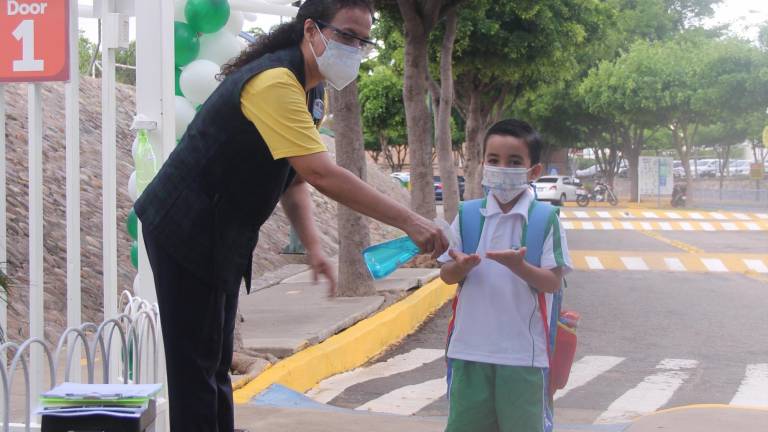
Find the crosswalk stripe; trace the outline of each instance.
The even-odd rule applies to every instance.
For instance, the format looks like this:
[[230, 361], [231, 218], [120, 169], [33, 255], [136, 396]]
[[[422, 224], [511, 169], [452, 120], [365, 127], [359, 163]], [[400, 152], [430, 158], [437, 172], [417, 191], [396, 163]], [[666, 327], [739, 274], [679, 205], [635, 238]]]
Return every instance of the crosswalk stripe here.
[[664, 260], [669, 270], [676, 271], [686, 271], [686, 269], [682, 262], [677, 258], [664, 258]]
[[660, 222], [659, 225], [662, 230], [667, 231], [671, 230], [673, 229], [670, 223], [666, 222]]
[[747, 365], [745, 376], [737, 392], [730, 403], [732, 405], [768, 407], [768, 363], [754, 364]]
[[418, 384], [401, 387], [378, 398], [371, 400], [356, 408], [356, 410], [366, 410], [375, 412], [388, 413], [402, 415], [412, 415], [446, 394], [447, 386], [445, 378], [443, 377]]
[[727, 231], [733, 231], [738, 230], [738, 228], [734, 223], [728, 222], [724, 222], [720, 225]]
[[714, 212], [709, 214], [715, 219], [720, 220], [726, 220], [727, 218], [723, 214]]
[[588, 266], [590, 270], [601, 270], [605, 268], [599, 259], [599, 258], [592, 256], [586, 256], [585, 259]]
[[606, 356], [584, 356], [583, 358], [575, 362], [572, 366], [567, 385], [562, 389], [557, 391], [554, 396], [554, 400], [564, 396], [570, 391], [586, 384], [594, 378], [611, 369], [626, 359], [622, 357]]
[[654, 212], [642, 212], [642, 215], [647, 218], [659, 218], [658, 214], [657, 214]]
[[634, 388], [629, 390], [613, 402], [596, 420], [595, 424], [605, 424], [625, 422], [638, 416], [654, 412], [668, 402], [675, 392], [690, 375], [685, 369], [695, 368], [699, 362], [694, 360], [674, 359], [665, 359], [655, 367], [661, 371], [646, 378]]
[[592, 230], [596, 228], [592, 222], [582, 222], [581, 225], [582, 229], [588, 230]]
[[715, 229], [713, 225], [707, 222], [700, 222], [700, 225], [704, 231], [715, 231]]
[[702, 258], [702, 262], [709, 271], [714, 272], [728, 272], [729, 270], [720, 259], [712, 258]]
[[682, 218], [678, 213], [674, 212], [666, 212], [666, 214], [669, 218], [674, 219], [680, 219]]
[[701, 213], [696, 212], [693, 212], [689, 213], [689, 215], [692, 219], [695, 219], [700, 220], [705, 218], [700, 214]]
[[376, 363], [368, 367], [360, 368], [334, 376], [323, 381], [306, 394], [318, 402], [326, 403], [340, 394], [349, 387], [362, 382], [412, 370], [436, 360], [444, 355], [445, 351], [441, 349], [428, 349], [418, 348], [403, 354], [393, 357], [384, 362]]
[[748, 230], [760, 230], [760, 229], [759, 225], [753, 222], [748, 222], [744, 224], [746, 226]]
[[768, 214], [763, 213], [759, 213], [755, 215], [760, 219], [768, 219]]
[[653, 228], [650, 223], [646, 222], [641, 222], [640, 225], [644, 230], [649, 230], [649, 231], [653, 229]]
[[611, 216], [609, 212], [603, 211], [596, 211], [597, 215], [602, 218], [611, 218]]
[[574, 229], [574, 222], [564, 221], [562, 223], [564, 229], [568, 230], [569, 229]]
[[733, 216], [740, 220], [751, 220], [751, 219], [748, 215], [741, 213], [734, 213]]
[[606, 221], [602, 221], [601, 224], [604, 230], [613, 230], [614, 228], [614, 226], [612, 222]]
[[643, 258], [639, 257], [621, 257], [621, 261], [624, 263], [625, 267], [629, 270], [648, 270], [648, 267]]
[[623, 221], [621, 223], [624, 229], [630, 230], [634, 230], [635, 229], [634, 225], [630, 222], [627, 222]]
[[574, 211], [574, 215], [578, 218], [589, 218], [589, 216], [587, 212], [583, 211]]
[[743, 261], [748, 268], [753, 271], [760, 273], [768, 273], [768, 266], [760, 260], [752, 259], [744, 259]]
[[693, 230], [693, 228], [691, 224], [687, 222], [681, 222], [680, 225], [685, 231], [689, 231]]

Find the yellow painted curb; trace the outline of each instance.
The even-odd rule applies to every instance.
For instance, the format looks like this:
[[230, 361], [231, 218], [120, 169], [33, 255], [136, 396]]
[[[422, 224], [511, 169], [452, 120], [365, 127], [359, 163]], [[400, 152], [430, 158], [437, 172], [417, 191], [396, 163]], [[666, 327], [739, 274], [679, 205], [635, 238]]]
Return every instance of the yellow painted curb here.
[[448, 285], [438, 278], [427, 284], [397, 303], [318, 344], [297, 353], [278, 362], [234, 393], [234, 402], [240, 404], [246, 403], [275, 382], [303, 393], [315, 386], [321, 380], [363, 365], [373, 357], [411, 333], [430, 315], [452, 298], [456, 291], [456, 285]]

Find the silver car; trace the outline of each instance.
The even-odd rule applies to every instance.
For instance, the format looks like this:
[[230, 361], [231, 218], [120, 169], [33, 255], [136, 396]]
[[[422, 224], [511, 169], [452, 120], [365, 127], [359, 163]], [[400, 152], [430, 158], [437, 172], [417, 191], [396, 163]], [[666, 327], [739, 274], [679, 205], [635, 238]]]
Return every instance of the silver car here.
[[581, 182], [577, 178], [568, 176], [543, 176], [534, 182], [535, 191], [539, 200], [552, 202], [562, 204], [568, 201], [576, 201], [576, 190], [582, 186]]

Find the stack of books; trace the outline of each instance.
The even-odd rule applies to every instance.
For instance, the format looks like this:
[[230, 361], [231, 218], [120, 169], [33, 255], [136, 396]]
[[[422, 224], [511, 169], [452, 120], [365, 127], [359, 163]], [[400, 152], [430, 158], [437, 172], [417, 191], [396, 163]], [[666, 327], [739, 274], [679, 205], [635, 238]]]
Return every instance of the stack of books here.
[[162, 384], [86, 384], [66, 382], [41, 395], [40, 399], [41, 403], [37, 413], [45, 417], [71, 417], [102, 416], [121, 418], [132, 418], [137, 419], [146, 414], [148, 410], [154, 411], [154, 398], [162, 388]]

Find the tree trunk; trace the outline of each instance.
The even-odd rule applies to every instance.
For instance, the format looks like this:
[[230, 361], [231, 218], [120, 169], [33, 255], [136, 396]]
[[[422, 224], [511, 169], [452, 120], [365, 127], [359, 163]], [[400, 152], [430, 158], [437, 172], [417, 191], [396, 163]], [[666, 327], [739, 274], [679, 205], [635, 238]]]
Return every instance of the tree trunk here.
[[443, 200], [444, 216], [447, 221], [452, 221], [458, 212], [459, 188], [452, 148], [452, 140], [450, 127], [451, 113], [453, 102], [452, 56], [454, 41], [456, 35], [457, 19], [456, 11], [452, 10], [446, 17], [446, 28], [441, 50], [440, 79], [440, 97], [438, 111], [436, 136], [439, 168], [443, 187]]
[[465, 133], [466, 142], [465, 159], [465, 199], [473, 199], [483, 197], [483, 192], [481, 183], [482, 179], [482, 164], [483, 160], [482, 147], [482, 143], [483, 123], [480, 96], [477, 91], [473, 91], [471, 95], [467, 113]]
[[629, 127], [624, 135], [624, 152], [629, 165], [630, 189], [630, 201], [637, 202], [639, 198], [639, 182], [638, 173], [639, 157], [642, 150], [644, 134], [644, 129], [638, 126]]
[[[431, 125], [433, 121], [427, 107], [427, 92], [428, 84], [426, 78], [428, 73], [427, 52], [427, 37], [432, 26], [427, 24], [435, 21], [430, 17], [421, 16], [413, 1], [397, 0], [404, 21], [405, 33], [405, 46], [404, 53], [405, 61], [404, 84], [403, 92], [406, 115], [407, 132], [411, 166], [411, 208], [417, 213], [431, 220], [436, 217], [435, 201], [433, 181]], [[426, 13], [435, 15], [440, 12], [427, 10]]]
[[[371, 295], [375, 293], [374, 285], [363, 262], [361, 251], [370, 244], [370, 238], [368, 220], [362, 215], [338, 203], [338, 232], [344, 234], [339, 236], [339, 265], [338, 296], [360, 296]], [[356, 82], [353, 82], [341, 91], [331, 90], [331, 98], [334, 109], [334, 126], [337, 164], [366, 181], [366, 168], [358, 94]]]

